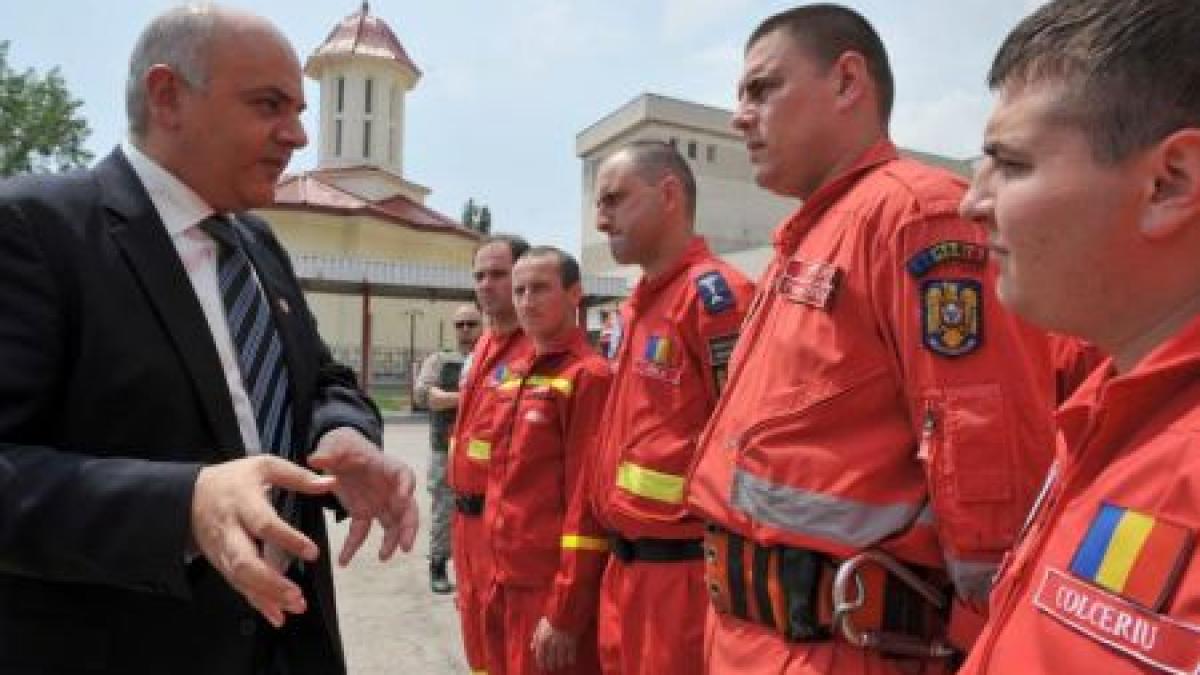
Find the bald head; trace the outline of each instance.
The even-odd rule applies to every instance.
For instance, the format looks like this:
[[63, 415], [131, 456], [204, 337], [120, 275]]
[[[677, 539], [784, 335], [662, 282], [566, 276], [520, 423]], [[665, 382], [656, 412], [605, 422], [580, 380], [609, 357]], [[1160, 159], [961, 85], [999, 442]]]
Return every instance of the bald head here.
[[665, 142], [654, 140], [638, 140], [624, 147], [615, 153], [608, 162], [624, 161], [628, 162], [634, 173], [643, 181], [649, 184], [658, 184], [664, 177], [671, 176], [679, 184], [688, 221], [694, 222], [696, 207], [696, 185], [694, 176], [686, 161], [675, 147]]
[[130, 132], [135, 139], [143, 137], [149, 126], [149, 111], [146, 86], [146, 73], [156, 65], [168, 66], [189, 86], [198, 90], [205, 90], [210, 78], [214, 51], [226, 40], [251, 38], [270, 40], [291, 50], [290, 44], [274, 25], [262, 17], [237, 9], [204, 3], [178, 6], [159, 15], [148, 24], [139, 37], [132, 52], [126, 86], [126, 106]]

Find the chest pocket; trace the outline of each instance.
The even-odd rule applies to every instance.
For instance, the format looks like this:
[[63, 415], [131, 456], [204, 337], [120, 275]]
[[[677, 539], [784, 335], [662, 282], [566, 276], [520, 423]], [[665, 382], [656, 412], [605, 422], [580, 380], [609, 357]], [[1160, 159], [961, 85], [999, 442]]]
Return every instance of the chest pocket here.
[[1023, 515], [1015, 493], [1016, 467], [1020, 464], [1011, 430], [1013, 421], [1006, 409], [1006, 401], [998, 385], [980, 385], [947, 388], [926, 393], [919, 455], [927, 464], [935, 510], [939, 519], [939, 535], [956, 551], [966, 553], [1003, 551], [1012, 546], [1014, 533], [1019, 529]]

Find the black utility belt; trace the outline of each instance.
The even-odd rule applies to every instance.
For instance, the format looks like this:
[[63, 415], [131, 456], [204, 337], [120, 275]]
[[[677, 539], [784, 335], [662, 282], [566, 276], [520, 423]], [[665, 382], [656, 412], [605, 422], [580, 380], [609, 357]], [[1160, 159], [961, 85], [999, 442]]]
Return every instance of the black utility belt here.
[[[738, 534], [710, 525], [705, 536], [706, 580], [714, 610], [774, 630], [789, 642], [826, 641], [838, 634], [833, 620], [834, 578], [841, 561], [819, 551], [783, 546], [763, 546]], [[944, 618], [906, 584], [882, 568], [871, 568], [863, 572], [858, 580], [857, 592], [862, 603], [855, 617], [860, 629], [912, 636], [941, 635]]]
[[461, 514], [469, 516], [480, 516], [484, 513], [485, 499], [484, 495], [473, 495], [455, 494], [454, 499], [455, 509]]
[[703, 540], [699, 539], [676, 540], [647, 538], [627, 539], [614, 534], [610, 538], [610, 549], [613, 556], [625, 563], [636, 562], [674, 562], [700, 560], [704, 558]]

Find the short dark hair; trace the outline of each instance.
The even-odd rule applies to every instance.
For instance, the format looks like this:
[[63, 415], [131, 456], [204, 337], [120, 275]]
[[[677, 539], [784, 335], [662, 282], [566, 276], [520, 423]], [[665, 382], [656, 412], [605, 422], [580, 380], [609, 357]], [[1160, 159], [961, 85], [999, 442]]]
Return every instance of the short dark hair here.
[[497, 243], [503, 243], [508, 247], [511, 257], [513, 263], [528, 251], [530, 247], [528, 241], [519, 235], [500, 233], [486, 236], [476, 247], [473, 253], [473, 258], [479, 251], [488, 246]]
[[521, 257], [526, 258], [554, 258], [558, 267], [563, 288], [568, 289], [581, 282], [581, 272], [579, 264], [574, 257], [557, 247], [541, 245], [529, 248]]
[[682, 185], [685, 198], [685, 208], [690, 221], [695, 219], [697, 193], [696, 182], [691, 168], [675, 146], [663, 141], [644, 139], [635, 141], [621, 148], [621, 152], [627, 153], [635, 172], [646, 182], [656, 182], [668, 174], [675, 176]]
[[871, 24], [861, 15], [850, 8], [833, 4], [811, 4], [784, 11], [767, 18], [752, 33], [746, 44], [747, 51], [763, 38], [779, 30], [783, 30], [811, 55], [822, 68], [828, 69], [845, 52], [852, 51], [861, 55], [877, 88], [880, 119], [886, 124], [890, 119], [894, 101], [895, 85], [886, 50], [880, 37]]
[[1100, 162], [1115, 163], [1180, 129], [1200, 126], [1200, 51], [1195, 44], [1200, 34], [1200, 4], [1193, 0], [1058, 0], [1048, 3], [1023, 20], [1003, 41], [988, 75], [988, 85], [995, 90], [1010, 84], [1023, 85], [1038, 82], [1057, 82], [1065, 87], [1061, 113], [1073, 124], [1078, 125], [1088, 137], [1094, 157]]

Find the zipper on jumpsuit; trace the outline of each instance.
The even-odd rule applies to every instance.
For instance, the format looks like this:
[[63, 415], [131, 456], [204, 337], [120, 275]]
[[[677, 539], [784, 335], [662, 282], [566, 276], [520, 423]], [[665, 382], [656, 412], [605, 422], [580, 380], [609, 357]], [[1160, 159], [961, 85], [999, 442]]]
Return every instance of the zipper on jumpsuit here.
[[[1102, 410], [1094, 419], [1090, 420], [1081, 446], [1084, 459], [1074, 465], [1070, 473], [1063, 476], [1059, 489], [1050, 488], [1052, 493], [1047, 495], [1044, 508], [1048, 510], [1048, 515], [1040, 529], [1034, 534], [1035, 538], [1027, 554], [1012, 570], [1017, 580], [1010, 587], [997, 615], [993, 617], [995, 626], [1000, 629], [1008, 622], [1026, 585], [1018, 582], [1026, 579], [1025, 572], [1034, 564], [1049, 542], [1049, 535], [1060, 518], [1067, 502], [1063, 496], [1080, 481], [1081, 477], [1088, 473], [1083, 470], [1100, 461], [1101, 457], [1087, 458], [1089, 446], [1097, 435], [1105, 416]], [[998, 636], [994, 632], [983, 649], [980, 672], [986, 674], [990, 672], [990, 665]], [[1031, 524], [1036, 518], [1036, 512], [1031, 519]], [[1019, 546], [1019, 541], [1014, 547]]]

